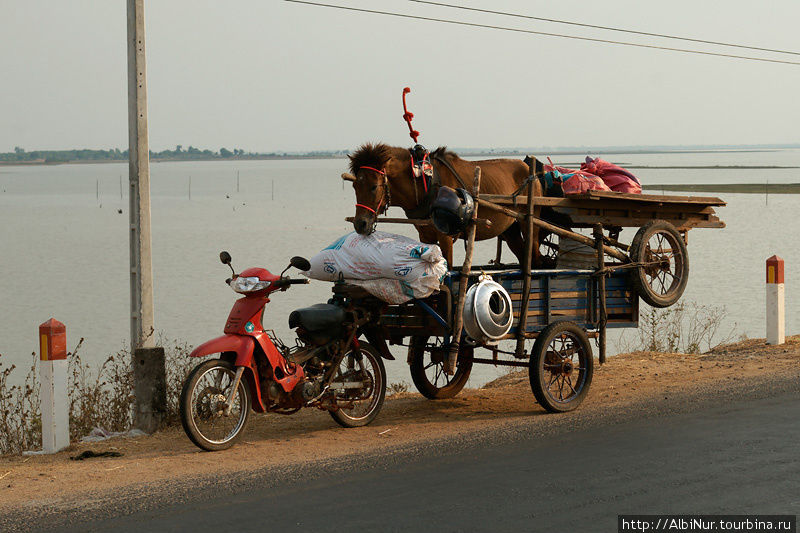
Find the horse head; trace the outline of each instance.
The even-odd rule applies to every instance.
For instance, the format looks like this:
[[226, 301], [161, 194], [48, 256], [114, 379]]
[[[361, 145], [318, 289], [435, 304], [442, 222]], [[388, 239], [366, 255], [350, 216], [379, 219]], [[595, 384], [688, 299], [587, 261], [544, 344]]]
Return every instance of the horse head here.
[[344, 173], [341, 178], [352, 182], [356, 197], [356, 209], [353, 224], [355, 231], [362, 235], [368, 235], [375, 230], [378, 216], [387, 210], [391, 201], [386, 165], [391, 157], [391, 152], [389, 146], [382, 144], [368, 144], [362, 146], [355, 152], [349, 156], [351, 173]]

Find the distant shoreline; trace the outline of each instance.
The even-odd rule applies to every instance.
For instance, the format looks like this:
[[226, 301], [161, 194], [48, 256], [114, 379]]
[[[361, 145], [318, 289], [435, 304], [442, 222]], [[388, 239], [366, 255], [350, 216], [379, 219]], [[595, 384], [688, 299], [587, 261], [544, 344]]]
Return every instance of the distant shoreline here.
[[[347, 159], [347, 155], [330, 154], [330, 155], [270, 155], [244, 157], [220, 158], [152, 158], [150, 163], [209, 162], [239, 162], [269, 160], [308, 160]], [[760, 170], [787, 169], [798, 169], [800, 166], [763, 165], [638, 165], [624, 163], [628, 169], [692, 169], [725, 170], [747, 169]], [[54, 161], [39, 160], [25, 161], [0, 161], [0, 167], [11, 166], [51, 166], [69, 164], [128, 164], [128, 159], [82, 159], [80, 160]], [[698, 150], [696, 151], [648, 151], [626, 152], [594, 152], [603, 155], [642, 155], [665, 154], [764, 152], [776, 150]], [[524, 157], [529, 153], [521, 152], [488, 152], [484, 153], [466, 153], [458, 154], [465, 158], [487, 158]], [[588, 152], [547, 152], [548, 156], [577, 155], [583, 155]], [[580, 163], [571, 163], [555, 162], [567, 166], [576, 166]]]
[[[229, 158], [206, 158], [164, 159], [154, 158], [150, 159], [150, 163], [205, 162], [227, 162], [242, 161], [265, 160], [297, 160], [346, 159], [346, 155], [302, 155], [268, 156], [238, 157]], [[54, 166], [68, 164], [128, 164], [128, 159], [103, 159], [93, 160], [88, 159], [84, 160], [52, 161], [39, 160], [29, 161], [0, 161], [0, 166]]]
[[775, 183], [771, 184], [767, 183], [744, 183], [740, 184], [652, 184], [644, 185], [643, 189], [649, 191], [671, 191], [694, 192], [737, 193], [748, 194], [800, 194], [800, 183]]

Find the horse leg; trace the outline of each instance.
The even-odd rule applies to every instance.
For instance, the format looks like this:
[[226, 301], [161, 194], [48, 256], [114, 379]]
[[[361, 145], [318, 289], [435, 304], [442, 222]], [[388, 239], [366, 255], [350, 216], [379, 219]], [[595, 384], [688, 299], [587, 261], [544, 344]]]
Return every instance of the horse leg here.
[[533, 226], [532, 233], [530, 237], [532, 240], [532, 256], [531, 261], [534, 269], [541, 268], [550, 268], [545, 264], [545, 260], [542, 255], [540, 250], [539, 243], [539, 234], [540, 230], [537, 226]]
[[[531, 234], [529, 237], [532, 242], [532, 255], [531, 259], [533, 268], [554, 268], [555, 264], [548, 264], [552, 261], [545, 261], [541, 254], [539, 238], [540, 234], [540, 227], [531, 224]], [[534, 197], [540, 197], [544, 195], [541, 181], [537, 179], [534, 181], [532, 189], [530, 192]], [[541, 207], [535, 207], [531, 215], [536, 218], [541, 218]]]
[[[542, 255], [540, 248], [539, 238], [545, 231], [534, 225], [532, 235], [533, 242], [532, 255], [532, 263], [535, 268], [540, 268], [551, 269], [556, 268], [556, 260]], [[534, 209], [534, 217], [540, 217], [540, 209]]]
[[449, 270], [453, 268], [453, 240], [451, 237], [444, 235], [439, 235], [438, 243], [442, 251], [442, 253], [447, 262]]
[[508, 245], [510, 250], [516, 257], [519, 264], [521, 265], [525, 252], [524, 240], [523, 237], [520, 224], [515, 222], [498, 237], [503, 239]]
[[[525, 253], [525, 244], [524, 237], [521, 226], [518, 222], [515, 222], [500, 236], [508, 245], [520, 265], [522, 264]], [[552, 262], [543, 257], [539, 248], [539, 228], [535, 225], [531, 234], [532, 246], [531, 263], [534, 268], [554, 268]]]
[[453, 252], [453, 240], [449, 237], [440, 234], [432, 228], [427, 226], [415, 226], [418, 232], [420, 241], [427, 244], [437, 244], [440, 246], [443, 256], [447, 262], [448, 268], [452, 268]]

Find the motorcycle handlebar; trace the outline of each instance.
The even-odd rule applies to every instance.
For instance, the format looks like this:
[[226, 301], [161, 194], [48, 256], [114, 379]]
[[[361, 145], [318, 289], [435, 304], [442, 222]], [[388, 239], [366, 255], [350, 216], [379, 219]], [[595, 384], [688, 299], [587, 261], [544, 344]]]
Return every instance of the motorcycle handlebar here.
[[275, 286], [283, 288], [284, 287], [288, 287], [289, 285], [302, 284], [309, 284], [311, 280], [302, 278], [297, 279], [283, 278], [273, 283]]

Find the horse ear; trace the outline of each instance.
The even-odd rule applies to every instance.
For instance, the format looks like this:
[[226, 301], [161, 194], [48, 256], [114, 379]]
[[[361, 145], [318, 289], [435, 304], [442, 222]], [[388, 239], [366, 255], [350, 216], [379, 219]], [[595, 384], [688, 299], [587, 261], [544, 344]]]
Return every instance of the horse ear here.
[[356, 182], [356, 177], [349, 173], [342, 173], [341, 176], [342, 179], [346, 181]]
[[395, 170], [390, 167], [394, 166], [398, 163], [398, 159], [393, 156], [391, 156], [383, 165], [383, 169], [387, 174], [387, 178], [390, 173], [393, 174], [398, 171]]
[[535, 171], [537, 175], [540, 175], [544, 173], [544, 166], [542, 162], [536, 158], [534, 158], [535, 164]]

